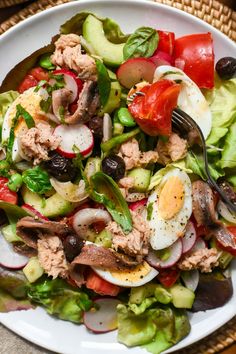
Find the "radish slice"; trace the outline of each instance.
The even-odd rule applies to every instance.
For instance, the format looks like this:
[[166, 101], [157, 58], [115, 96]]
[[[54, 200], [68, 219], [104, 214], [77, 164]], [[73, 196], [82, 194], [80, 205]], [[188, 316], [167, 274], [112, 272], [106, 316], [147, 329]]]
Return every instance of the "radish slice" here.
[[63, 75], [64, 77], [65, 84], [65, 88], [71, 91], [72, 95], [71, 95], [69, 103], [71, 103], [75, 102], [78, 98], [79, 94], [81, 91], [83, 87], [83, 84], [81, 80], [77, 77], [75, 73], [69, 70], [65, 69], [59, 69], [61, 70], [56, 70], [52, 73], [55, 75]]
[[235, 225], [236, 223], [236, 213], [231, 212], [224, 203], [220, 200], [219, 201], [217, 206], [217, 210], [220, 215], [227, 221]]
[[146, 58], [132, 58], [130, 59], [129, 59], [121, 65], [117, 71], [117, 77], [120, 83], [125, 87], [129, 89], [136, 84], [144, 80], [150, 83], [152, 83], [156, 66], [153, 62]]
[[199, 281], [199, 271], [197, 269], [193, 269], [195, 270], [183, 271], [181, 273], [181, 277], [186, 287], [194, 292], [197, 288]]
[[43, 215], [38, 211], [30, 205], [28, 204], [23, 204], [21, 208], [27, 211], [27, 213], [33, 217], [38, 217], [36, 218], [42, 219], [46, 221], [49, 221], [49, 219]]
[[74, 150], [76, 147], [80, 153], [85, 157], [89, 156], [93, 149], [94, 144], [94, 140], [93, 135], [90, 129], [86, 125], [82, 124], [76, 124], [74, 125], [58, 125], [54, 131], [54, 135], [55, 135], [61, 138], [61, 143], [57, 150], [61, 155], [70, 158], [76, 157], [76, 153]]
[[191, 253], [196, 252], [198, 250], [203, 249], [207, 247], [206, 244], [206, 243], [200, 236], [195, 243], [191, 250]]
[[122, 303], [118, 299], [108, 298], [100, 298], [96, 300], [95, 299], [94, 304], [99, 307], [97, 310], [93, 309], [87, 312], [85, 312], [83, 317], [86, 328], [90, 330], [95, 333], [105, 333], [117, 329], [117, 305]]
[[185, 233], [182, 239], [183, 249], [183, 251], [181, 252], [185, 253], [191, 250], [195, 243], [197, 238], [196, 231], [192, 222], [189, 221], [186, 227]]
[[179, 238], [176, 242], [169, 247], [170, 253], [170, 255], [167, 260], [162, 260], [157, 256], [157, 252], [153, 250], [150, 250], [147, 257], [146, 258], [147, 261], [152, 267], [157, 268], [168, 268], [174, 265], [180, 258], [182, 254], [182, 243], [180, 239]]
[[27, 257], [19, 254], [14, 251], [12, 245], [5, 240], [4, 236], [0, 234], [0, 265], [6, 268], [16, 270], [24, 268], [30, 258]]
[[148, 59], [153, 62], [156, 66], [157, 67], [163, 65], [172, 65], [173, 63], [173, 58], [167, 53], [163, 52], [159, 50], [155, 50], [157, 51], [153, 54], [153, 56]]

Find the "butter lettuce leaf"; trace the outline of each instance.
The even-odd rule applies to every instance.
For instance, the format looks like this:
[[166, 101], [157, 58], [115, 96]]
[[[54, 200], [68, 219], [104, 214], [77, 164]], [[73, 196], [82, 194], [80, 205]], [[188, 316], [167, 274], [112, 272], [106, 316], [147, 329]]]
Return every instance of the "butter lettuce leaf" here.
[[92, 305], [92, 301], [91, 301], [86, 293], [78, 289], [73, 288], [63, 280], [58, 278], [53, 280], [45, 277], [41, 277], [36, 283], [31, 284], [28, 288], [28, 296], [33, 302], [41, 305], [46, 308], [47, 312], [52, 315], [56, 316], [61, 319], [77, 323], [81, 323], [82, 321], [83, 312], [89, 310]]
[[205, 92], [205, 97], [209, 104], [212, 114], [212, 129], [210, 134], [207, 140], [207, 144], [213, 145], [218, 143], [220, 139], [224, 137], [227, 133], [230, 126], [236, 119], [236, 102], [235, 98], [236, 92], [236, 78], [229, 80], [222, 80], [216, 75], [215, 82], [215, 86], [213, 90], [209, 90]]
[[[207, 178], [205, 172], [205, 167], [203, 157], [204, 156], [196, 154], [192, 151], [187, 154], [186, 161], [186, 166], [189, 170], [190, 168], [192, 172], [193, 173], [201, 177], [201, 179], [206, 180], [207, 180]], [[210, 173], [213, 179], [216, 180], [221, 177], [224, 176], [225, 172], [221, 169], [221, 166], [218, 167], [218, 162], [217, 157], [214, 157], [215, 162], [214, 160], [209, 161], [208, 165]]]
[[167, 349], [175, 344], [188, 334], [190, 330], [190, 324], [185, 310], [178, 310], [174, 308], [165, 306], [147, 309], [144, 313], [136, 315], [126, 305], [118, 305], [117, 309], [118, 313], [118, 341], [130, 347], [140, 345], [142, 346], [150, 352], [154, 354], [158, 354]]
[[236, 122], [233, 124], [232, 124], [226, 137], [223, 149], [222, 156], [220, 163], [221, 167], [224, 168], [232, 168], [236, 167]]
[[13, 101], [18, 97], [19, 93], [16, 91], [10, 90], [12, 91], [5, 92], [0, 94], [0, 126], [2, 125], [3, 121], [3, 119], [7, 110]]

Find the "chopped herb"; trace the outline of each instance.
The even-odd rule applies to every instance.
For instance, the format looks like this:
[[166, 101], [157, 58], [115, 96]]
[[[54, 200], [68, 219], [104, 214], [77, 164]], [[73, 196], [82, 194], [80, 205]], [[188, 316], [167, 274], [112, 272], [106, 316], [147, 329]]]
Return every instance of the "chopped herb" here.
[[49, 97], [45, 100], [41, 100], [40, 103], [40, 107], [45, 113], [49, 112], [52, 102], [52, 97]]
[[41, 80], [36, 87], [35, 86], [34, 92], [38, 92], [40, 88], [44, 86], [46, 83], [47, 85], [47, 81], [45, 80]]
[[33, 118], [19, 103], [16, 107], [17, 111], [16, 114], [16, 118], [15, 116], [14, 120], [16, 119], [15, 125], [16, 123], [20, 117], [23, 117], [25, 121], [27, 126], [29, 129], [35, 126], [35, 123]]
[[182, 80], [178, 79], [179, 80], [174, 80], [176, 84], [178, 84], [182, 83]]
[[153, 209], [153, 204], [155, 203], [152, 202], [148, 204], [147, 207], [147, 220], [151, 220]]
[[61, 123], [64, 124], [65, 124], [65, 108], [62, 106], [60, 106], [59, 109], [58, 113], [59, 113]]
[[170, 74], [175, 74], [176, 76], [176, 74], [180, 75], [184, 75], [180, 72], [178, 71], [167, 71], [167, 72], [163, 74], [163, 76], [172, 75]]

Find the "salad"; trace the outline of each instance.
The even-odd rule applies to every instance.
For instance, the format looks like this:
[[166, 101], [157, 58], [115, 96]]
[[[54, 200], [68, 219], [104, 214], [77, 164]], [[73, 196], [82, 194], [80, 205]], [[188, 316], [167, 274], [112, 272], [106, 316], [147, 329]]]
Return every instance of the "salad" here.
[[49, 314], [76, 324], [84, 324], [88, 330], [95, 334], [117, 330], [117, 341], [129, 347], [141, 346], [153, 354], [158, 354], [176, 344], [190, 333], [189, 312], [203, 311], [223, 306], [233, 295], [230, 266], [236, 253], [236, 216], [223, 202], [207, 182], [201, 148], [195, 135], [182, 136], [172, 128], [171, 119], [173, 110], [178, 107], [190, 115], [199, 126], [206, 141], [210, 172], [232, 202], [236, 204], [236, 152], [234, 147], [236, 132], [236, 59], [232, 57], [221, 58], [215, 65], [213, 40], [210, 33], [193, 34], [178, 38], [171, 32], [149, 27], [140, 27], [130, 34], [124, 34], [116, 22], [108, 18], [101, 18], [93, 13], [83, 12], [76, 15], [63, 24], [49, 45], [38, 50], [20, 63], [8, 73], [0, 88], [1, 157], [0, 164], [0, 312], [31, 309], [38, 305], [44, 307]]

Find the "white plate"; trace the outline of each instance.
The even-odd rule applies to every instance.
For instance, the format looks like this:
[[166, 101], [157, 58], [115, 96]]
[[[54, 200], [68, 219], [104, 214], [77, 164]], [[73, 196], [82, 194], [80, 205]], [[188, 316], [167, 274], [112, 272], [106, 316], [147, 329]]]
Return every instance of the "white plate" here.
[[[224, 35], [199, 19], [173, 8], [145, 1], [127, 1], [89, 0], [70, 3], [56, 7], [36, 15], [11, 29], [0, 37], [0, 83], [11, 68], [28, 55], [49, 42], [52, 35], [58, 32], [59, 26], [73, 15], [80, 11], [89, 10], [101, 15], [113, 18], [120, 24], [123, 31], [129, 33], [143, 25], [148, 25], [160, 29], [174, 31], [177, 36], [200, 32], [209, 32], [213, 34], [216, 55], [216, 59], [223, 56], [233, 56], [236, 52], [236, 45]], [[50, 317], [43, 309], [39, 308], [34, 310], [0, 314], [0, 322], [23, 337], [41, 346], [63, 354], [96, 354], [145, 353], [145, 351], [138, 348], [129, 349], [116, 342], [116, 332], [95, 335], [88, 332], [83, 325], [79, 326]], [[218, 309], [191, 315], [191, 321], [192, 329], [190, 334], [176, 346], [171, 348], [168, 353], [191, 344], [211, 333], [232, 318], [236, 313], [236, 294], [224, 307]], [[233, 285], [236, 290], [236, 264], [234, 264], [233, 275]]]

